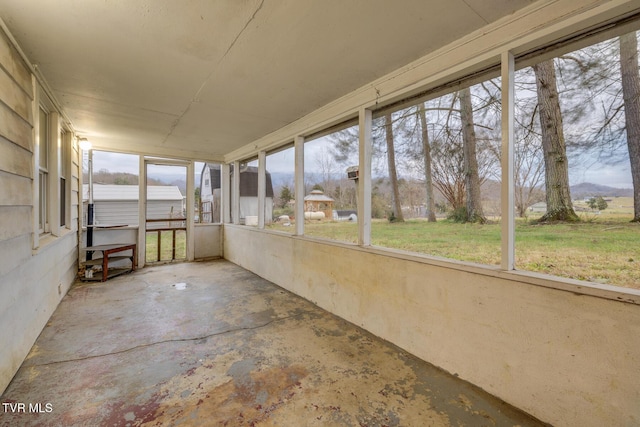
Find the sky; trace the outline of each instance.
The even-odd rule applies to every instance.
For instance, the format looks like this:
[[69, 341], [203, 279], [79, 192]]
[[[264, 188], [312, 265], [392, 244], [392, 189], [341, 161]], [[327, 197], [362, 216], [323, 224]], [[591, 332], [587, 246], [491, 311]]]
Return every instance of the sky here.
[[[632, 188], [632, 181], [629, 163], [622, 163], [614, 166], [602, 165], [575, 165], [570, 168], [570, 184], [574, 185], [586, 182], [620, 188]], [[137, 175], [139, 167], [138, 155], [122, 154], [99, 151], [94, 151], [93, 164], [94, 171], [106, 169], [112, 172], [125, 172]], [[268, 170], [272, 173], [293, 173], [294, 155], [293, 148], [268, 156], [267, 161]], [[308, 160], [321, 155], [321, 144], [310, 144], [306, 147], [305, 154], [306, 159], [305, 168], [305, 173], [321, 173], [320, 167], [317, 161]], [[195, 167], [195, 172], [198, 177], [204, 163], [196, 162]], [[332, 167], [338, 174], [344, 166], [333, 163]], [[168, 182], [174, 181], [175, 177], [167, 177]], [[88, 167], [85, 159], [84, 168]]]

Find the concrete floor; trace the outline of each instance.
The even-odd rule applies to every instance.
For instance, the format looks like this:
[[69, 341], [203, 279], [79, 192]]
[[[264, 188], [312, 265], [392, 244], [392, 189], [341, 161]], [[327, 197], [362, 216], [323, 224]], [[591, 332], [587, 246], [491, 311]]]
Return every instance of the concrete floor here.
[[[0, 425], [87, 426], [163, 426], [167, 425], [252, 426], [525, 426], [542, 425], [538, 421], [474, 387], [426, 363], [237, 266], [224, 260], [150, 267], [103, 283], [77, 283], [62, 301], [2, 398], [4, 410], [0, 410]], [[25, 403], [25, 412], [11, 412], [17, 403]]]

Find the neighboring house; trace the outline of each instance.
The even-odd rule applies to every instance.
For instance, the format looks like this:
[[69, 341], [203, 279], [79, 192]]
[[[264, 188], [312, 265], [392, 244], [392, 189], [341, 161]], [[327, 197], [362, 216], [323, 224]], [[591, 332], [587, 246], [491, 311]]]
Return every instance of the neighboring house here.
[[[139, 189], [137, 185], [115, 185], [93, 184], [94, 224], [124, 225], [137, 226], [139, 221], [138, 210]], [[177, 186], [147, 186], [147, 218], [184, 218], [184, 198]], [[84, 211], [83, 226], [87, 223], [86, 213], [89, 195], [88, 184], [83, 184], [83, 201]], [[167, 223], [153, 223], [146, 228], [156, 228]]]
[[547, 206], [545, 202], [537, 202], [529, 207], [529, 211], [532, 212], [541, 213], [545, 213], [547, 208]]
[[313, 190], [309, 195], [305, 196], [304, 201], [304, 205], [305, 217], [307, 212], [320, 212], [324, 213], [324, 219], [333, 219], [333, 209], [334, 199], [328, 196], [326, 196], [322, 190]]
[[[201, 192], [202, 210], [201, 214], [202, 218], [202, 222], [220, 222], [220, 207], [221, 169], [220, 164], [205, 163], [201, 176]], [[239, 214], [240, 222], [244, 223], [247, 217], [258, 217], [258, 168], [253, 166], [243, 166], [240, 170], [240, 210]], [[266, 175], [265, 223], [265, 224], [271, 224], [273, 216], [273, 200], [274, 194], [271, 176], [267, 170]], [[231, 188], [233, 188], [233, 164], [230, 168], [231, 180]]]

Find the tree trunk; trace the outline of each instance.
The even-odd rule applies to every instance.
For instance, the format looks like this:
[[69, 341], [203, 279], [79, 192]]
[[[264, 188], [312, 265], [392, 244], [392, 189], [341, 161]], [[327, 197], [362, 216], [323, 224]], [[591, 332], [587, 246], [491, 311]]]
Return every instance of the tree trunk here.
[[638, 67], [638, 47], [636, 33], [634, 32], [620, 36], [620, 64], [626, 126], [627, 142], [633, 183], [634, 205], [634, 212], [632, 222], [640, 222], [640, 77]]
[[476, 136], [474, 126], [473, 114], [470, 88], [466, 88], [458, 92], [460, 100], [460, 115], [462, 124], [464, 169], [466, 193], [466, 209], [467, 221], [484, 223], [487, 220], [484, 216], [481, 202], [480, 183], [476, 153]]
[[436, 222], [435, 209], [435, 202], [433, 193], [432, 170], [431, 148], [430, 145], [424, 104], [421, 104], [418, 111], [420, 119], [422, 134], [423, 149], [424, 155], [425, 178], [426, 194], [426, 216], [429, 222]]
[[545, 181], [547, 210], [539, 221], [580, 221], [574, 211], [571, 200], [568, 175], [568, 162], [563, 131], [562, 117], [560, 108], [553, 60], [549, 60], [533, 66], [536, 78], [536, 82], [545, 169]]
[[392, 221], [397, 222], [404, 222], [399, 191], [399, 185], [397, 175], [395, 157], [394, 140], [391, 113], [385, 113], [385, 130], [387, 150], [388, 167], [393, 196], [393, 216]]

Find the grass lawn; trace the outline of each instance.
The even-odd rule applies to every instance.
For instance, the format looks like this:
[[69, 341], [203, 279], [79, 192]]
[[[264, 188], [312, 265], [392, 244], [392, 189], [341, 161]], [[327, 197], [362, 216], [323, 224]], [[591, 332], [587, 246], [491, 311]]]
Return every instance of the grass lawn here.
[[[607, 216], [603, 215], [596, 218], [582, 215], [585, 221], [574, 224], [553, 224], [537, 225], [529, 221], [519, 219], [516, 223], [516, 268], [594, 282], [640, 289], [640, 224], [629, 222], [630, 216], [613, 213]], [[372, 245], [404, 250], [482, 264], [499, 265], [501, 256], [501, 232], [499, 223], [481, 225], [475, 224], [460, 224], [442, 220], [432, 224], [420, 219], [392, 224], [385, 220], [372, 220]], [[357, 243], [357, 224], [350, 222], [329, 222], [305, 222], [305, 235]]]
[[[172, 231], [160, 231], [160, 245], [161, 246], [160, 259], [158, 259], [158, 232], [154, 231], [148, 231], [146, 234], [146, 262], [151, 263], [159, 261], [168, 261], [172, 260]], [[176, 231], [176, 246], [175, 259], [186, 259], [186, 233], [183, 229]]]

